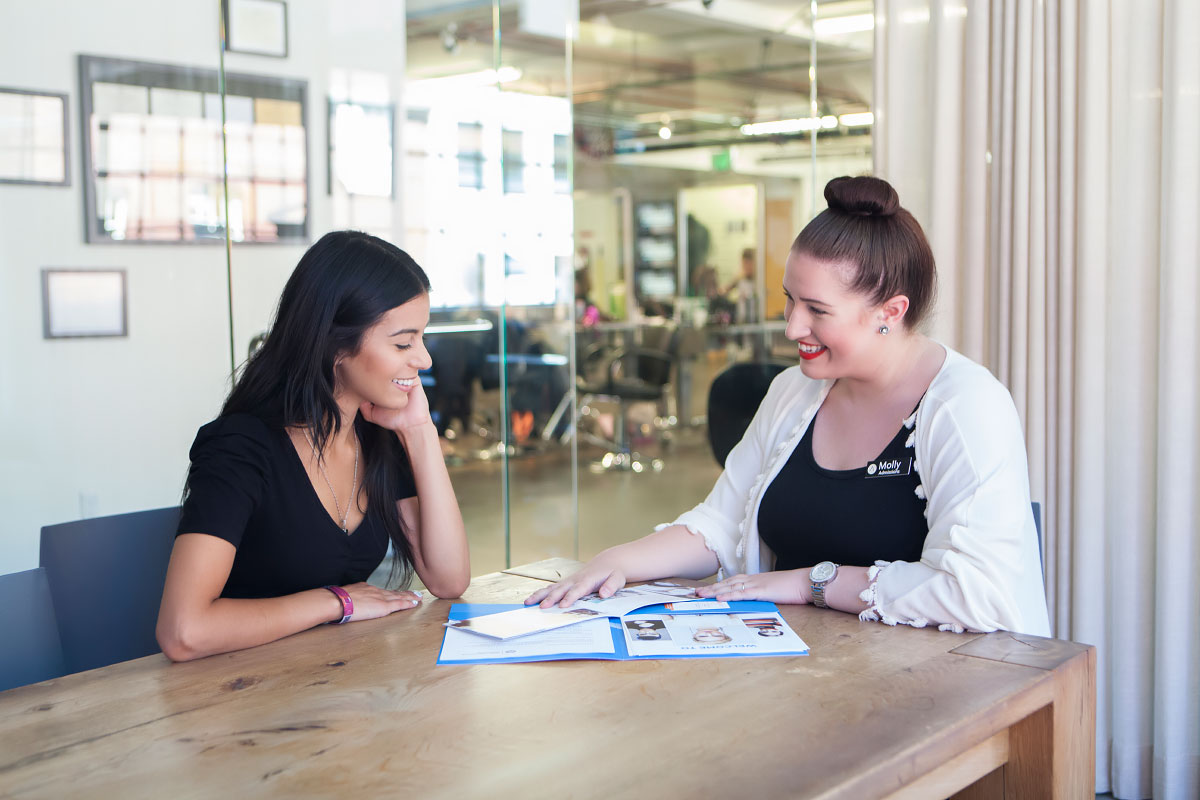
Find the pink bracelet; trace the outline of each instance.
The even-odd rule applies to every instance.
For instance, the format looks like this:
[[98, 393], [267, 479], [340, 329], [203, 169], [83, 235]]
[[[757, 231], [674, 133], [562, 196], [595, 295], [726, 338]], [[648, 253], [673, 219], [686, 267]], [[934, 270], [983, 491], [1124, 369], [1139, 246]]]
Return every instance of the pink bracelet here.
[[353, 601], [349, 594], [341, 587], [333, 585], [328, 585], [323, 587], [334, 594], [342, 602], [343, 614], [341, 620], [331, 621], [327, 624], [342, 624], [351, 620], [354, 612], [354, 606]]

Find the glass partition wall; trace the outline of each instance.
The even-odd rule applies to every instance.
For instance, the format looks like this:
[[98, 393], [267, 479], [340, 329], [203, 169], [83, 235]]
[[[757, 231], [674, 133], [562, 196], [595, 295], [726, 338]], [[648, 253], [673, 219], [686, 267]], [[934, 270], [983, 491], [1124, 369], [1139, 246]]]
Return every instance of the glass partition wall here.
[[217, 413], [234, 371], [267, 332], [279, 292], [305, 248], [328, 230], [351, 228], [375, 233], [409, 251], [431, 276], [432, 319], [426, 340], [435, 364], [423, 380], [467, 525], [475, 574], [554, 556], [584, 557], [647, 532], [703, 499], [719, 472], [706, 437], [707, 392], [714, 377], [735, 360], [795, 359], [782, 334], [781, 270], [791, 239], [822, 204], [820, 189], [830, 177], [869, 171], [873, 2], [755, 3], [750, 15], [727, 3], [493, 0], [389, 0], [355, 8], [327, 1], [229, 0], [191, 5], [186, 13], [141, 0], [99, 6], [73, 2], [55, 10], [29, 6], [0, 51], [0, 207], [5, 217], [0, 293], [8, 328], [0, 349], [0, 409], [11, 422], [0, 435], [0, 492], [12, 513], [0, 540], [0, 569], [36, 567], [38, 531], [44, 524], [178, 503], [194, 431]]
[[[582, 3], [579, 38], [573, 49], [573, 104], [575, 120], [575, 218], [577, 265], [585, 271], [592, 318], [576, 318], [581, 384], [579, 427], [579, 546], [581, 558], [644, 533], [703, 500], [721, 471], [707, 440], [707, 403], [711, 381], [734, 361], [796, 362], [796, 349], [783, 338], [782, 268], [793, 238], [824, 203], [821, 192], [830, 177], [871, 171], [872, 1], [731, 4], [717, 0], [711, 3]], [[627, 375], [661, 389], [651, 402], [638, 392], [604, 391], [603, 367], [614, 362]], [[633, 362], [613, 357], [629, 351], [654, 354]], [[667, 367], [661, 376], [651, 367], [659, 362]], [[627, 462], [609, 455], [629, 451]]]
[[404, 246], [431, 270], [435, 316], [449, 331], [428, 337], [434, 360], [434, 405], [471, 543], [473, 568], [478, 573], [553, 556], [575, 556], [575, 484], [570, 447], [546, 447], [541, 435], [554, 409], [571, 404], [572, 275], [571, 132], [568, 44], [577, 21], [562, 3], [465, 3], [424, 0], [407, 4], [408, 65], [405, 98], [404, 190], [407, 210]]

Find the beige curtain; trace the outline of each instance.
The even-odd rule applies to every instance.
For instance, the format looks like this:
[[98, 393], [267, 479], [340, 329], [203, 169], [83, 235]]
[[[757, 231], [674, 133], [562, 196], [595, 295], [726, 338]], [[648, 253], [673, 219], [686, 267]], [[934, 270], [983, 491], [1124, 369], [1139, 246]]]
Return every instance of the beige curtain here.
[[990, 367], [1011, 390], [1025, 425], [1033, 496], [1044, 502], [1046, 589], [1056, 635], [1098, 646], [1097, 789], [1122, 798], [1195, 798], [1200, 796], [1200, 529], [1196, 497], [1200, 492], [1200, 166], [1200, 0], [876, 0], [876, 171], [896, 184], [903, 201], [925, 224], [939, 262], [941, 294], [934, 335]]

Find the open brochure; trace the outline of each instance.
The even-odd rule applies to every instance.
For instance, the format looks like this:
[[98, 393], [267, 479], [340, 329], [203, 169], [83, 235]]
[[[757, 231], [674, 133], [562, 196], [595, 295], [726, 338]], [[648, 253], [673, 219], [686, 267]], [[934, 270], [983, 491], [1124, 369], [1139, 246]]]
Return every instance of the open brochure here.
[[698, 608], [727, 608], [725, 603], [705, 602], [698, 599], [694, 588], [665, 582], [656, 583], [622, 588], [606, 599], [594, 593], [581, 599], [568, 608], [529, 606], [518, 606], [509, 611], [446, 621], [447, 626], [498, 639], [505, 640], [569, 626], [600, 617], [620, 617], [636, 609], [659, 604], [692, 602]]
[[[572, 626], [505, 640], [481, 636], [447, 626], [438, 664], [516, 663], [576, 659], [617, 660], [746, 656], [806, 656], [809, 648], [784, 620], [773, 603], [758, 601], [731, 601], [723, 609], [685, 613], [680, 610], [694, 605], [689, 603], [653, 606], [623, 617], [594, 617]], [[509, 605], [454, 604], [449, 615], [451, 620], [474, 619], [506, 613], [521, 607]]]

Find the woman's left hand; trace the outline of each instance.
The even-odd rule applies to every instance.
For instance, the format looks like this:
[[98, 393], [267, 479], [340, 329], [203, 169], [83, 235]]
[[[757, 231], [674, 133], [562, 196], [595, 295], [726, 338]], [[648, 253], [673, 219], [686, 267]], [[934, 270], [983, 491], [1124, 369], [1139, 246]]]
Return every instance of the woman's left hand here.
[[810, 603], [809, 592], [808, 569], [791, 570], [761, 573], [753, 575], [739, 574], [714, 584], [697, 588], [697, 595], [722, 601], [741, 600], [760, 600], [786, 604], [806, 604]]
[[429, 402], [419, 381], [410, 390], [407, 405], [403, 408], [389, 408], [365, 402], [359, 407], [364, 420], [401, 434], [406, 430], [431, 423]]

